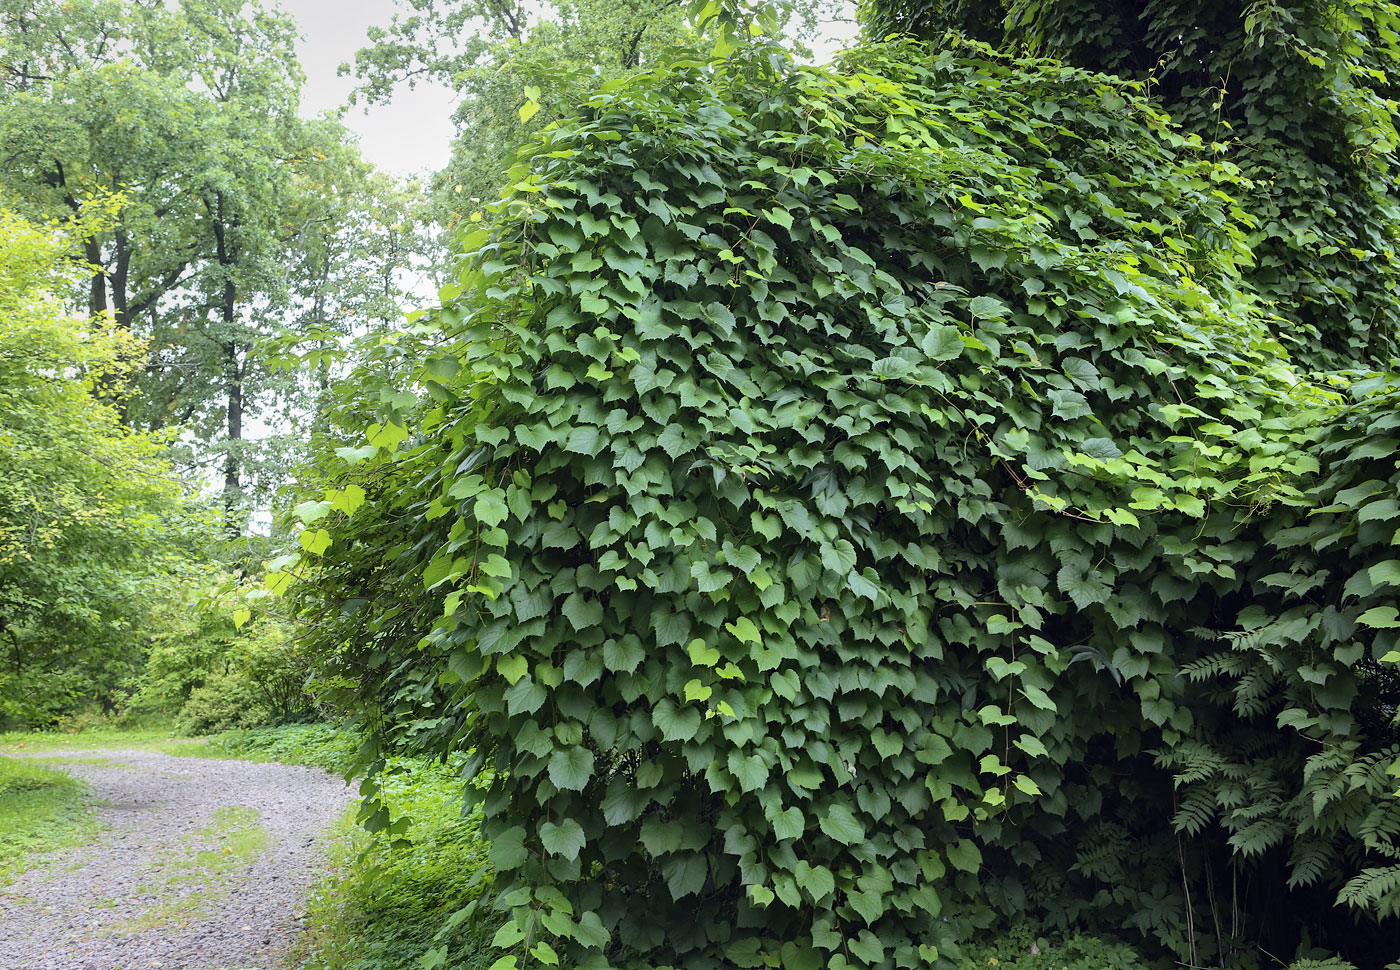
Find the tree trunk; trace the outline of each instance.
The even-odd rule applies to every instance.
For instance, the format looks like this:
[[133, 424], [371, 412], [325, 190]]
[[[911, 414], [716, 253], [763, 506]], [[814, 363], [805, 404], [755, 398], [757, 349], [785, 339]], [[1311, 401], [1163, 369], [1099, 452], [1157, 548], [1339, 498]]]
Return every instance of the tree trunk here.
[[243, 402], [243, 374], [238, 357], [238, 346], [234, 341], [224, 343], [224, 355], [228, 449], [226, 453], [224, 471], [225, 532], [229, 538], [239, 538], [242, 533], [242, 503], [241, 464], [238, 449], [242, 436]]
[[216, 247], [216, 256], [224, 276], [219, 310], [226, 338], [222, 345], [226, 401], [227, 438], [224, 471], [224, 532], [229, 539], [241, 538], [243, 529], [240, 443], [242, 439], [244, 372], [239, 360], [239, 345], [232, 335], [236, 321], [236, 285], [233, 273], [236, 259], [229, 241], [222, 196], [218, 196], [212, 226]]

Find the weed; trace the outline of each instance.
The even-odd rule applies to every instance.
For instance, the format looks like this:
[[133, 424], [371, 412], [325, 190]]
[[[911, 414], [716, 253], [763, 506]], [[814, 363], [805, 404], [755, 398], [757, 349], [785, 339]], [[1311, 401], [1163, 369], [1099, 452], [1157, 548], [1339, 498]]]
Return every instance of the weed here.
[[495, 960], [488, 943], [501, 921], [494, 913], [453, 923], [453, 913], [490, 887], [491, 873], [475, 813], [462, 814], [460, 764], [437, 765], [418, 759], [393, 759], [380, 780], [383, 802], [394, 822], [407, 819], [406, 828], [399, 825], [371, 835], [353, 826], [353, 810], [342, 819], [329, 875], [310, 896], [306, 937], [295, 957], [306, 970], [415, 970], [428, 965], [452, 966], [455, 970], [480, 970]]
[[153, 867], [153, 881], [136, 887], [135, 894], [155, 897], [158, 901], [135, 919], [113, 928], [112, 932], [131, 932], [184, 923], [208, 914], [216, 902], [228, 894], [231, 876], [254, 863], [271, 845], [271, 837], [257, 810], [243, 806], [228, 806], [216, 810], [210, 822], [179, 841], [165, 857]]

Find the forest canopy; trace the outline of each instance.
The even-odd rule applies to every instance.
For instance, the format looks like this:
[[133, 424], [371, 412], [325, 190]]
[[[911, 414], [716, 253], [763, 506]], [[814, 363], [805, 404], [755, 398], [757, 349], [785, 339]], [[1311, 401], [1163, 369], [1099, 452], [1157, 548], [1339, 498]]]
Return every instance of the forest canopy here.
[[510, 910], [498, 966], [953, 967], [985, 933], [1019, 922], [1128, 938], [1146, 959], [1238, 967], [1339, 954], [1328, 966], [1380, 967], [1394, 958], [1400, 888], [1396, 715], [1397, 460], [1392, 162], [1395, 7], [1381, 3], [1230, 6], [1176, 61], [1163, 53], [1196, 5], [1103, 16], [1091, 2], [1070, 13], [1059, 5], [932, 4], [917, 14], [873, 7], [867, 17], [929, 38], [867, 42], [827, 69], [800, 66], [759, 42], [716, 62], [694, 56], [609, 84], [525, 149], [488, 227], [467, 238], [460, 293], [418, 325], [441, 341], [418, 375], [419, 407], [382, 407], [324, 494], [301, 506], [306, 554], [279, 562], [348, 697], [383, 746], [445, 755], [471, 749], [489, 784], [469, 788], [492, 844], [497, 906]]

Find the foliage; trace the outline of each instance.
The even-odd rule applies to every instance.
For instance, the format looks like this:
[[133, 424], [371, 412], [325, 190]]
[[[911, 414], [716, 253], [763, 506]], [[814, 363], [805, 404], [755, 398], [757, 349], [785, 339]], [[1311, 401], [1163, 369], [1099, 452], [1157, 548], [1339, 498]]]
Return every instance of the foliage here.
[[[306, 687], [311, 665], [298, 640], [276, 621], [264, 620], [248, 625], [227, 638], [226, 645], [199, 673], [200, 683], [188, 691], [175, 719], [175, 728], [183, 734], [200, 735], [236, 728], [248, 728], [311, 720], [316, 716], [313, 697]], [[151, 656], [154, 665], [168, 658], [158, 651]]]
[[1038, 933], [1035, 927], [1022, 925], [998, 936], [990, 942], [971, 948], [964, 962], [964, 970], [1097, 970], [1145, 970], [1148, 966], [1133, 949], [1119, 942], [1088, 937]]
[[86, 785], [63, 772], [17, 759], [0, 757], [0, 887], [19, 872], [34, 854], [82, 842], [93, 833], [94, 827]]
[[1367, 966], [1388, 959], [1396, 894], [1394, 611], [1388, 525], [1397, 505], [1389, 376], [1306, 376], [1307, 361], [1363, 352], [1346, 325], [1316, 324], [1324, 346], [1296, 361], [1255, 250], [1254, 183], [1144, 98], [1145, 85], [951, 39], [941, 48], [903, 41], [853, 51], [837, 73], [789, 66], [764, 45], [714, 65], [682, 59], [650, 75], [610, 84], [528, 151], [495, 228], [472, 237], [463, 293], [434, 317], [451, 350], [425, 362], [420, 410], [387, 400], [323, 500], [302, 505], [304, 556], [282, 559], [273, 587], [302, 576], [301, 604], [378, 742], [437, 754], [470, 749], [493, 773], [478, 802], [509, 922], [495, 939], [511, 966], [957, 966], [965, 941], [1006, 920], [1040, 919], [1083, 932], [1132, 931], [1159, 953], [1244, 967], [1319, 943]]
[[[145, 428], [178, 427], [183, 433], [182, 463], [187, 470], [218, 466], [224, 483], [227, 528], [239, 530], [247, 504], [267, 504], [303, 437], [288, 423], [314, 409], [319, 374], [303, 382], [268, 365], [258, 341], [290, 330], [325, 341], [371, 319], [391, 318], [415, 236], [404, 198], [363, 162], [345, 128], [331, 120], [304, 121], [297, 116], [301, 72], [294, 55], [295, 27], [287, 15], [244, 0], [4, 0], [0, 7], [0, 143], [6, 147], [0, 192], [34, 219], [68, 215], [95, 194], [124, 194], [126, 202], [115, 220], [82, 236], [82, 250], [92, 270], [82, 285], [92, 314], [110, 312], [118, 327], [144, 337], [149, 357], [136, 376], [136, 393], [121, 404], [126, 423]], [[245, 440], [245, 410], [270, 429], [260, 442]]]
[[198, 745], [187, 745], [171, 753], [202, 757], [226, 757], [259, 762], [268, 761], [322, 768], [336, 774], [347, 774], [355, 760], [362, 738], [353, 732], [325, 723], [284, 725], [222, 732], [202, 739]]
[[185, 537], [199, 525], [198, 508], [186, 502], [155, 438], [124, 429], [113, 405], [102, 400], [120, 393], [141, 346], [106, 320], [74, 316], [61, 295], [77, 271], [70, 259], [76, 239], [107, 218], [101, 210], [86, 212], [67, 232], [35, 225], [0, 210], [0, 460], [6, 470], [0, 496], [0, 723], [49, 724], [83, 702], [115, 707], [123, 681], [140, 668], [144, 643], [161, 622], [164, 586], [179, 584], [197, 550]]
[[[479, 830], [479, 812], [463, 813], [460, 771], [465, 759], [459, 757], [438, 765], [419, 759], [393, 759], [380, 780], [380, 803], [393, 822], [373, 835], [358, 831], [341, 842], [339, 870], [311, 896], [305, 954], [307, 970], [417, 970], [448, 965], [461, 970], [484, 970], [496, 959], [488, 944], [502, 919], [485, 913], [469, 919], [459, 914], [458, 907], [475, 898], [490, 884], [491, 872]], [[443, 962], [449, 949], [455, 955], [450, 965]]]
[[1282, 318], [1276, 329], [1300, 362], [1346, 368], [1359, 361], [1385, 366], [1395, 353], [1400, 310], [1393, 296], [1398, 278], [1395, 175], [1397, 70], [1400, 66], [1400, 7], [1389, 0], [1237, 0], [1135, 4], [1088, 0], [862, 0], [866, 29], [878, 36], [895, 29], [934, 39], [950, 28], [967, 31], [1002, 48], [1061, 58], [1071, 64], [1149, 83], [1152, 96], [1187, 130], [1196, 132], [1238, 165], [1247, 181], [1236, 194], [1253, 216], [1252, 241], [1257, 257], [1248, 279]]
[[[573, 112], [598, 84], [661, 64], [677, 46], [696, 39], [686, 23], [686, 0], [564, 0], [543, 4], [486, 0], [399, 0], [400, 11], [388, 27], [370, 30], [372, 45], [357, 52], [353, 71], [363, 81], [358, 96], [372, 102], [389, 101], [397, 84], [430, 80], [452, 87], [459, 99], [452, 159], [434, 178], [439, 221], [450, 228], [490, 212], [486, 208], [508, 185], [507, 173], [517, 150], [534, 133]], [[818, 17], [833, 5], [825, 0], [804, 0], [787, 6], [789, 32], [797, 48], [814, 35]]]

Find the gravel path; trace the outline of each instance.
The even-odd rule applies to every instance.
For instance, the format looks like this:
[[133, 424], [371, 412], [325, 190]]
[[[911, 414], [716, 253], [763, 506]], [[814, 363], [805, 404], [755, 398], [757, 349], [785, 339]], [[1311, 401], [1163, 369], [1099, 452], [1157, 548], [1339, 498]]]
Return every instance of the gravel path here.
[[103, 805], [99, 818], [105, 827], [94, 843], [53, 853], [0, 891], [0, 970], [237, 970], [275, 967], [300, 932], [303, 899], [324, 860], [321, 836], [354, 797], [343, 781], [319, 770], [281, 765], [181, 757], [136, 750], [91, 751], [62, 755], [61, 767], [88, 782]]

